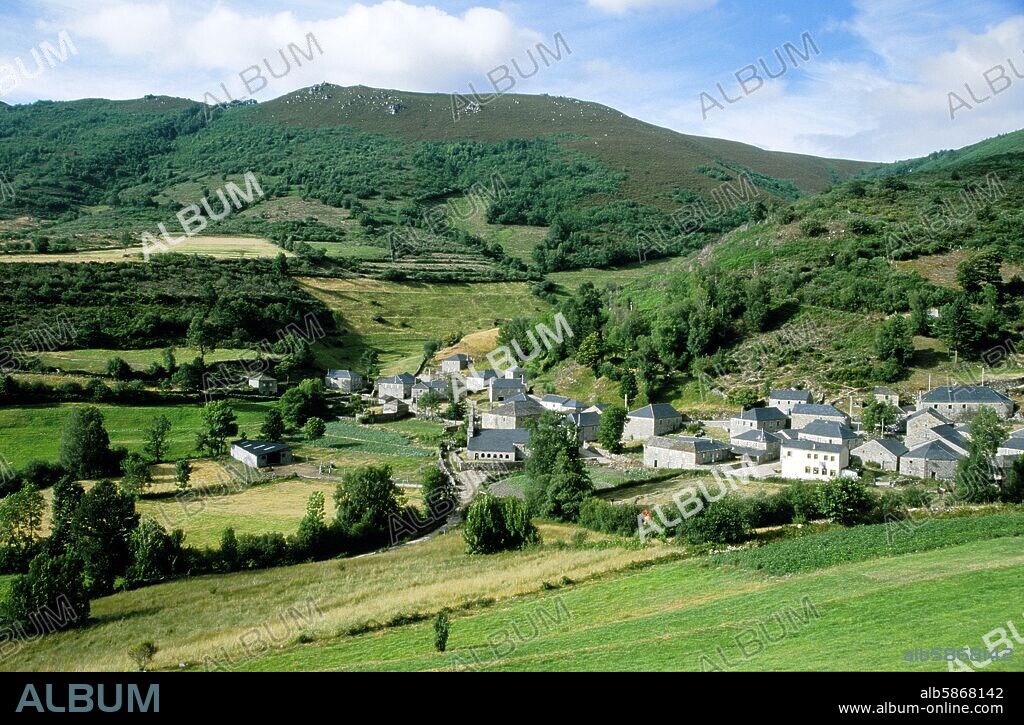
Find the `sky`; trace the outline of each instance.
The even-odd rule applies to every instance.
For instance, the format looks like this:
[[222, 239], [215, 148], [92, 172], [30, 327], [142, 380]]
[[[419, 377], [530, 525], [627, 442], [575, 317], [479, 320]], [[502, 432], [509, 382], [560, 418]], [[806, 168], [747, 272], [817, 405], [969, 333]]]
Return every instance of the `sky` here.
[[320, 82], [458, 94], [506, 92], [568, 96], [606, 104], [636, 118], [685, 133], [737, 140], [771, 150], [888, 162], [961, 146], [1024, 127], [1024, 0], [836, 0], [831, 2], [730, 0], [576, 0], [447, 2], [304, 0], [291, 2], [156, 0], [4, 0], [0, 12], [0, 100], [10, 104], [97, 97], [120, 99], [163, 94], [213, 102], [249, 96], [259, 102]]

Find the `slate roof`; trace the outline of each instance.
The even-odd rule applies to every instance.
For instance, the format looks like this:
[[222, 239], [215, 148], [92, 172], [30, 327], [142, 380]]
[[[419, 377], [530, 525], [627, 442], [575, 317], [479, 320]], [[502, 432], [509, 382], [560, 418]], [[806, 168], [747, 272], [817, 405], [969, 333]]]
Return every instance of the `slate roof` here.
[[799, 431], [799, 436], [810, 435], [833, 438], [838, 438], [842, 440], [850, 440], [862, 437], [846, 426], [834, 421], [816, 420], [809, 423]]
[[1012, 436], [1000, 445], [999, 448], [1013, 450], [1024, 451], [1024, 435], [1019, 436]]
[[599, 426], [601, 418], [600, 412], [579, 412], [577, 413], [566, 413], [566, 417], [575, 425], [581, 428]]
[[420, 380], [411, 388], [418, 391], [423, 390], [436, 390], [447, 391], [447, 383], [441, 380], [431, 381], [424, 381]]
[[462, 353], [457, 353], [449, 356], [443, 359], [444, 362], [469, 362], [470, 360], [469, 355]]
[[527, 443], [529, 439], [529, 432], [524, 429], [502, 429], [482, 430], [467, 441], [467, 450], [474, 451], [509, 453], [514, 452], [516, 445], [522, 445]]
[[648, 440], [644, 447], [660, 448], [688, 452], [707, 452], [717, 450], [729, 449], [728, 445], [717, 440], [709, 438], [689, 437], [684, 436], [674, 437], [655, 436]]
[[783, 449], [794, 449], [808, 451], [832, 453], [840, 453], [844, 450], [842, 446], [838, 445], [800, 439], [784, 440], [782, 444]]
[[485, 369], [481, 370], [474, 370], [467, 376], [470, 378], [480, 378], [484, 380], [497, 379], [498, 375], [496, 371], [492, 369]]
[[880, 395], [893, 396], [898, 395], [896, 391], [891, 388], [883, 386], [875, 387], [873, 393], [876, 395]]
[[514, 389], [521, 390], [525, 388], [525, 384], [516, 379], [511, 379], [495, 378], [490, 383], [490, 388], [505, 389]]
[[784, 421], [788, 418], [782, 411], [774, 407], [767, 407], [765, 408], [752, 408], [744, 411], [740, 414], [739, 419], [761, 422], [764, 421]]
[[326, 377], [340, 379], [352, 379], [357, 377], [361, 377], [358, 373], [354, 373], [349, 370], [328, 370]]
[[846, 417], [846, 414], [831, 405], [825, 404], [798, 404], [793, 407], [792, 412], [795, 415], [810, 415], [822, 417]]
[[572, 408], [582, 410], [585, 406], [577, 400], [555, 394], [547, 394], [542, 397], [542, 402], [556, 405], [567, 408]]
[[909, 449], [901, 441], [894, 439], [877, 439], [867, 442], [852, 451], [853, 455], [859, 451], [873, 445], [879, 446], [892, 455], [899, 457], [905, 456]]
[[413, 385], [416, 381], [415, 377], [408, 373], [402, 373], [402, 374], [381, 378], [377, 381], [378, 385], [383, 384], [394, 384]]
[[751, 429], [732, 437], [732, 441], [754, 442], [769, 443], [776, 442], [780, 442], [781, 438], [777, 435], [757, 429]]
[[790, 389], [780, 389], [776, 390], [772, 390], [769, 397], [771, 399], [809, 403], [812, 398], [811, 391]]
[[925, 416], [933, 418], [944, 424], [948, 424], [952, 422], [951, 420], [938, 411], [931, 408], [925, 408], [912, 413], [907, 420], [908, 425], [912, 421], [920, 417]]
[[670, 404], [652, 404], [628, 413], [628, 417], [634, 418], [653, 419], [661, 419], [681, 417], [681, 413], [677, 412]]
[[521, 417], [538, 416], [545, 412], [545, 409], [537, 402], [527, 397], [525, 400], [510, 399], [500, 406], [484, 412], [494, 415], [510, 417]]
[[290, 450], [290, 446], [279, 442], [262, 441], [254, 440], [239, 440], [232, 442], [231, 446], [240, 448], [245, 451], [257, 455], [266, 455], [272, 453]]
[[921, 459], [935, 461], [958, 461], [964, 458], [964, 456], [955, 451], [941, 441], [937, 440], [933, 440], [923, 444], [906, 453], [903, 457], [906, 459]]
[[1010, 398], [989, 387], [977, 386], [944, 386], [933, 389], [921, 397], [921, 402], [937, 404], [942, 403], [1007, 404], [1012, 402]]

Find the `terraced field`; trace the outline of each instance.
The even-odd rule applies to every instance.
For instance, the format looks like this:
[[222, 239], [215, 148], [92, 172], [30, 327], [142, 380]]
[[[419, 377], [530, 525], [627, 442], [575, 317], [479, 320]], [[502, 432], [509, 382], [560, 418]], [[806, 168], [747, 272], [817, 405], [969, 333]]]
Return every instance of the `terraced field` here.
[[[275, 257], [279, 254], [292, 255], [266, 239], [250, 237], [212, 236], [198, 236], [185, 239], [169, 249], [174, 252], [184, 254], [206, 255], [221, 259], [235, 259], [259, 257]], [[0, 254], [0, 262], [18, 262], [41, 263], [66, 262], [80, 263], [97, 262], [107, 263], [124, 262], [144, 262], [141, 245], [128, 248], [114, 248], [63, 254]]]

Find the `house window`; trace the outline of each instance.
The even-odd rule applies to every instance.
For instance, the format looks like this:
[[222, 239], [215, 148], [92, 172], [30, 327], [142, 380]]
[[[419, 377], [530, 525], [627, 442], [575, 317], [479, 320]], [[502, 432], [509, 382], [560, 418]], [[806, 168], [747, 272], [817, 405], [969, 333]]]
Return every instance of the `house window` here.
[[810, 474], [811, 472], [811, 468], [809, 467], [805, 467], [805, 472], [806, 474]]
[[818, 454], [814, 454], [813, 458], [815, 459], [813, 460], [817, 460], [819, 459], [819, 455]]

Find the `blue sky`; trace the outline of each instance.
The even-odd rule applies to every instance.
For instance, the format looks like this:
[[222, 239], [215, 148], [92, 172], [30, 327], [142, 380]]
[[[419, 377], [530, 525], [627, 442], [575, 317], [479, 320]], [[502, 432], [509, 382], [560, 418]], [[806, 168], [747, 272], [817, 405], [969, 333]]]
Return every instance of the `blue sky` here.
[[[968, 144], [1024, 126], [1024, 53], [1024, 4], [1019, 0], [843, 0], [833, 2], [726, 0], [566, 0], [562, 2], [351, 2], [320, 0], [278, 3], [232, 0], [201, 2], [145, 0], [35, 1], [6, 0], [0, 13], [0, 100], [10, 103], [90, 97], [131, 98], [150, 93], [222, 99], [221, 83], [236, 98], [247, 93], [239, 73], [293, 43], [307, 48], [306, 33], [313, 32], [324, 52], [253, 94], [258, 102], [321, 81], [436, 92], [494, 91], [493, 79], [514, 79], [513, 92], [565, 95], [600, 102], [646, 121], [691, 134], [729, 138], [774, 150], [885, 161]], [[32, 50], [47, 42], [56, 47], [63, 30], [77, 52], [37, 73]], [[572, 52], [530, 74], [538, 42], [554, 50], [557, 33]], [[766, 79], [760, 62], [775, 74], [781, 68], [782, 57], [787, 71], [777, 79]], [[793, 53], [812, 51], [807, 61]], [[517, 59], [525, 78], [512, 67]]]

